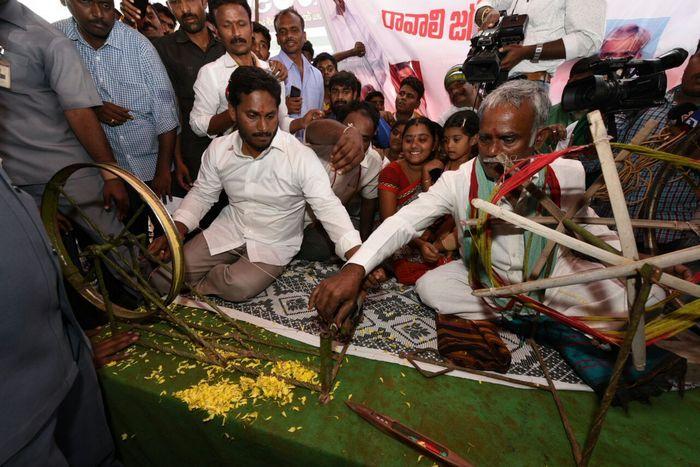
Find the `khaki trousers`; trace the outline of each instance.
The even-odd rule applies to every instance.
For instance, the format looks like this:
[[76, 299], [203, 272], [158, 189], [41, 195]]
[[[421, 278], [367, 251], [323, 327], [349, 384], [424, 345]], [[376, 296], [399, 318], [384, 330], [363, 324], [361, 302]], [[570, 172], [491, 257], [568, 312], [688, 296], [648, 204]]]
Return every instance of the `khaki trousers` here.
[[[240, 302], [255, 297], [268, 287], [284, 271], [284, 266], [279, 266], [262, 263], [251, 263], [248, 258], [245, 246], [212, 256], [203, 234], [199, 233], [184, 246], [185, 268], [185, 281], [194, 287], [195, 291], [204, 295], [215, 295], [232, 302]], [[151, 283], [162, 293], [167, 293], [170, 286], [170, 275], [158, 268], [151, 276]]]

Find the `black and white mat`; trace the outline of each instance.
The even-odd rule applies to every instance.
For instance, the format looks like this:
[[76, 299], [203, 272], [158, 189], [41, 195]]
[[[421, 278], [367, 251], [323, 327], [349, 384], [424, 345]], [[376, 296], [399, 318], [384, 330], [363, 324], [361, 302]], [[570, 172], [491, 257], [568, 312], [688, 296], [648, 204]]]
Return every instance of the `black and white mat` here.
[[[399, 357], [400, 353], [423, 348], [436, 349], [436, 337], [434, 312], [420, 302], [412, 287], [406, 287], [392, 280], [384, 284], [381, 289], [369, 295], [364, 305], [364, 318], [347, 353], [370, 359], [408, 365], [407, 361]], [[319, 327], [316, 312], [307, 309], [308, 298], [317, 283], [338, 270], [339, 264], [294, 261], [280, 278], [261, 294], [248, 302], [235, 304], [216, 298], [217, 304], [232, 317], [260, 326], [272, 332], [309, 344], [318, 345]], [[502, 330], [500, 334], [512, 352], [512, 364], [506, 376], [520, 380], [547, 384], [531, 346], [512, 333]], [[541, 347], [547, 365], [558, 389], [569, 390], [590, 391], [589, 387], [583, 383], [557, 352], [546, 347]], [[452, 376], [509, 385], [500, 381], [463, 372], [450, 372]], [[180, 304], [204, 308], [208, 305], [185, 297], [180, 297]], [[427, 369], [438, 370], [438, 367], [428, 365]]]

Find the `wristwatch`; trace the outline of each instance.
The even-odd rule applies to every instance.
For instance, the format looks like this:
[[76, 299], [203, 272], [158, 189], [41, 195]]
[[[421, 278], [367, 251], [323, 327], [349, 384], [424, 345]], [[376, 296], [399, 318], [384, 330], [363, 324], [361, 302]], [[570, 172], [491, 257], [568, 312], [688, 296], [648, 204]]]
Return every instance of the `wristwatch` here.
[[540, 43], [536, 45], [535, 51], [531, 60], [532, 63], [538, 63], [543, 50], [543, 45], [544, 44]]

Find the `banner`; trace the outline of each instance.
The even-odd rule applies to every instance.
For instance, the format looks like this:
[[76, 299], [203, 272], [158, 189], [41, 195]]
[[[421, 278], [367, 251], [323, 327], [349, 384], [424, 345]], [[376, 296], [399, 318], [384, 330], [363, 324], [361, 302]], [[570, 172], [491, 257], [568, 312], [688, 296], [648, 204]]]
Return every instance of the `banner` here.
[[[349, 59], [340, 63], [339, 68], [354, 72], [363, 84], [363, 94], [372, 89], [384, 92], [387, 109], [393, 109], [399, 81], [408, 76], [416, 76], [423, 81], [426, 91], [422, 112], [432, 119], [438, 119], [450, 104], [443, 86], [444, 75], [450, 67], [464, 62], [469, 50], [471, 37], [477, 32], [474, 23], [476, 0], [444, 0], [429, 2], [422, 0], [318, 0], [330, 41], [335, 51], [351, 49], [357, 40], [363, 42], [367, 50], [366, 57]], [[634, 2], [627, 0], [608, 0], [605, 41], [600, 49], [609, 56], [631, 53], [640, 58], [653, 58], [675, 47], [683, 47], [691, 54], [696, 50], [698, 39], [697, 24], [700, 24], [700, 11], [697, 0], [645, 0]], [[560, 66], [552, 82], [550, 93], [553, 102], [558, 103], [574, 60]], [[678, 85], [684, 66], [669, 72], [669, 88]]]

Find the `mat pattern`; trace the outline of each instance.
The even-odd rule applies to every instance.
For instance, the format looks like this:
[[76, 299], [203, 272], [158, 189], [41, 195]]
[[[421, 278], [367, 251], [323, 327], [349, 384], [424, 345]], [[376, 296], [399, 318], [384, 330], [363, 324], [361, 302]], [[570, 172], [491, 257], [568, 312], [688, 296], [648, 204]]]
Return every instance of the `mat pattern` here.
[[[403, 286], [392, 280], [382, 285], [381, 289], [369, 295], [364, 306], [364, 318], [355, 335], [353, 345], [364, 349], [363, 356], [388, 353], [398, 357], [401, 352], [424, 348], [437, 349], [434, 312], [420, 302], [412, 287]], [[294, 261], [277, 281], [257, 297], [247, 302], [234, 304], [217, 298], [216, 303], [225, 308], [239, 311], [284, 327], [315, 335], [320, 334], [317, 314], [307, 309], [308, 298], [315, 286], [324, 278], [338, 271], [341, 263], [322, 263], [302, 261]], [[532, 348], [513, 333], [501, 330], [500, 334], [512, 352], [512, 363], [507, 375], [516, 378], [546, 383]], [[564, 383], [562, 389], [591, 390], [578, 377], [557, 352], [544, 346], [540, 346], [553, 379], [557, 383]]]

